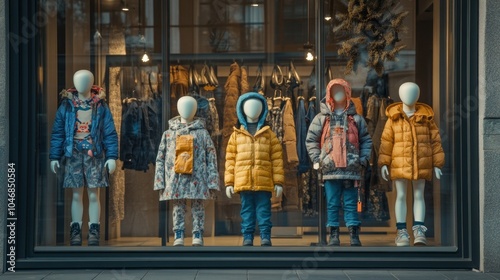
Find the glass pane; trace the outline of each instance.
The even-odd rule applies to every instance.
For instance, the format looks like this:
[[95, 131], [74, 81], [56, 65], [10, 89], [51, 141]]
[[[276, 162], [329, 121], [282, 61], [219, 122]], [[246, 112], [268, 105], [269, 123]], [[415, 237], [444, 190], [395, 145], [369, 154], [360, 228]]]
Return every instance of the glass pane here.
[[[402, 0], [400, 8], [382, 9], [383, 20], [391, 19], [399, 12], [406, 12], [396, 46], [406, 45], [392, 61], [385, 61], [377, 71], [364, 63], [354, 64], [354, 72], [345, 72], [350, 57], [338, 54], [343, 50], [363, 60], [384, 51], [366, 52], [366, 45], [357, 49], [348, 47], [361, 43], [347, 40], [374, 35], [376, 23], [363, 25], [354, 18], [350, 29], [340, 32], [333, 31], [341, 24], [349, 8], [339, 0], [319, 1], [324, 13], [324, 57], [316, 57], [317, 42], [315, 1], [284, 0], [266, 1], [153, 0], [97, 1], [59, 1], [42, 33], [41, 89], [38, 111], [40, 133], [38, 166], [36, 246], [61, 246], [78, 245], [79, 227], [83, 247], [97, 242], [86, 235], [96, 235], [99, 223], [99, 246], [171, 246], [184, 235], [184, 245], [199, 245], [201, 235], [205, 246], [240, 246], [254, 237], [254, 245], [261, 245], [264, 239], [271, 238], [273, 246], [318, 246], [320, 230], [326, 227], [327, 243], [334, 226], [339, 228], [342, 246], [350, 244], [347, 226], [360, 225], [362, 246], [395, 247], [396, 227], [402, 228], [405, 221], [411, 247], [415, 240], [412, 227], [422, 221], [427, 246], [456, 246], [455, 226], [456, 160], [454, 99], [451, 93], [439, 93], [440, 84], [451, 82], [440, 80], [439, 66], [440, 36], [445, 36], [434, 20], [434, 3], [420, 11], [415, 1]], [[420, 88], [419, 105], [435, 115], [422, 117], [418, 108], [413, 117], [407, 119], [408, 130], [417, 118], [429, 128], [431, 123], [437, 124], [446, 160], [443, 166], [431, 153], [432, 163], [421, 168], [429, 171], [413, 186], [382, 180], [378, 163], [383, 132], [387, 121], [384, 104], [399, 102], [399, 86], [406, 82], [415, 82]], [[320, 81], [327, 85], [333, 78], [341, 78], [349, 83], [357, 117], [349, 110], [327, 115], [330, 125], [325, 125], [321, 110], [327, 107], [321, 99], [332, 92], [316, 88]], [[184, 95], [197, 99], [196, 119], [186, 124], [180, 123], [178, 102]], [[268, 114], [251, 117], [251, 110], [236, 106], [238, 98], [249, 91], [258, 93], [250, 99], [261, 100]], [[326, 164], [319, 174], [313, 167], [316, 151], [325, 163], [334, 162], [340, 175], [345, 173], [340, 164], [354, 164], [357, 168], [348, 176], [334, 177]], [[370, 154], [372, 158], [362, 178], [359, 167], [363, 160], [361, 135], [365, 125], [373, 143]], [[427, 133], [415, 147], [432, 153], [430, 128]], [[315, 136], [306, 143], [309, 127], [318, 114]], [[89, 98], [82, 84], [95, 84], [96, 98]], [[398, 156], [390, 155], [389, 174], [400, 180], [392, 160]], [[94, 83], [85, 82], [86, 73], [74, 74], [83, 68], [93, 73]], [[162, 40], [168, 43], [170, 53], [162, 53]], [[437, 180], [433, 167], [439, 167], [443, 174]], [[113, 165], [115, 159], [116, 169], [108, 176], [105, 162], [111, 170]], [[228, 197], [225, 190], [232, 185], [235, 193]], [[320, 59], [326, 59], [326, 69], [319, 69]], [[413, 162], [421, 169], [418, 154]], [[387, 31], [383, 40], [394, 38]], [[168, 19], [169, 26], [162, 25], [162, 18]], [[284, 193], [276, 198], [280, 186]], [[406, 173], [418, 172], [411, 168]]]
[[[45, 43], [42, 47], [43, 86], [39, 111], [44, 139], [39, 142], [40, 157], [39, 162], [41, 176], [38, 182], [36, 244], [40, 246], [96, 245], [107, 246], [160, 246], [159, 227], [159, 205], [156, 192], [150, 191], [154, 177], [154, 165], [162, 129], [162, 118], [161, 31], [161, 0], [127, 1], [73, 1], [58, 1], [57, 13], [53, 13], [42, 33]], [[114, 172], [108, 175], [107, 170], [111, 171], [114, 161], [116, 165]], [[57, 175], [51, 171], [50, 165], [56, 166]], [[141, 111], [140, 120], [132, 112]], [[88, 93], [88, 85], [95, 85]], [[83, 69], [90, 72], [77, 72]], [[93, 74], [93, 80], [87, 80]]]

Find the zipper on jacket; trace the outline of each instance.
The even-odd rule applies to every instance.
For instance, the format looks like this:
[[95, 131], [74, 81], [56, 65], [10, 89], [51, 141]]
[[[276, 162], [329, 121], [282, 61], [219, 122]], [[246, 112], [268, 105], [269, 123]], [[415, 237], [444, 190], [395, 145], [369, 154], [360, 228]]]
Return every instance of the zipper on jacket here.
[[254, 175], [255, 157], [255, 140], [254, 136], [251, 136], [252, 145], [251, 143], [252, 149], [252, 159], [251, 172], [250, 176], [251, 175], [250, 181], [251, 183], [251, 187], [254, 191], [255, 187], [254, 182]]

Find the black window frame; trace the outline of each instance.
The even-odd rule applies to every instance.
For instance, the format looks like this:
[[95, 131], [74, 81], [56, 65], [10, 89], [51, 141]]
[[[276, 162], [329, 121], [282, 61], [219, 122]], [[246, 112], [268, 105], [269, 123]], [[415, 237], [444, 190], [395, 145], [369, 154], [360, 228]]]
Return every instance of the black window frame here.
[[[37, 137], [41, 135], [39, 123], [44, 116], [39, 116], [37, 100], [44, 94], [39, 83], [38, 70], [40, 64], [39, 45], [44, 43], [38, 33], [16, 47], [9, 45], [10, 128], [9, 133], [10, 149], [9, 160], [17, 165], [18, 226], [17, 231], [17, 269], [86, 268], [289, 268], [297, 269], [324, 268], [409, 268], [452, 269], [479, 268], [479, 171], [478, 167], [479, 153], [478, 110], [460, 118], [461, 125], [454, 134], [459, 152], [457, 156], [458, 169], [456, 173], [457, 237], [457, 247], [427, 247], [421, 248], [371, 247], [330, 249], [322, 247], [284, 247], [262, 248], [226, 247], [181, 248], [163, 247], [105, 247], [101, 248], [83, 247], [76, 251], [69, 247], [35, 248], [35, 220], [36, 193], [37, 179], [40, 174], [36, 174], [37, 150]], [[479, 5], [477, 1], [463, 0], [453, 0], [453, 44], [452, 62], [455, 99], [459, 105], [465, 107], [470, 97], [478, 97], [478, 29]], [[9, 1], [9, 34], [21, 34], [25, 21], [37, 13], [39, 4], [28, 0]], [[324, 48], [321, 36], [317, 36], [316, 43], [319, 60], [316, 67], [324, 66]], [[318, 32], [322, 34], [323, 9], [316, 9]], [[168, 51], [167, 40], [161, 39], [164, 56]], [[161, 1], [167, 6], [163, 9], [168, 12], [168, 2]], [[447, 0], [440, 0], [443, 6], [447, 4]], [[447, 39], [442, 37], [442, 47]], [[316, 0], [317, 8], [321, 0]], [[446, 58], [442, 58], [442, 63], [446, 63]]]

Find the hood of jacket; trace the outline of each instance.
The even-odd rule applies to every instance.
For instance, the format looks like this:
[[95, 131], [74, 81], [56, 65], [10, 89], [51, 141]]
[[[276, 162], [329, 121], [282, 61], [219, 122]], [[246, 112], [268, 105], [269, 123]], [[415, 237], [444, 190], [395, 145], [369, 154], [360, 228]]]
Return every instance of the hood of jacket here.
[[249, 92], [240, 96], [237, 103], [236, 108], [238, 119], [241, 125], [247, 130], [248, 128], [247, 120], [243, 110], [243, 106], [245, 102], [246, 101], [250, 99], [258, 99], [262, 104], [262, 111], [258, 121], [257, 127], [257, 131], [261, 129], [264, 125], [268, 112], [268, 107], [266, 98], [260, 94], [256, 92]]
[[347, 81], [343, 79], [337, 78], [338, 79], [334, 79], [329, 82], [326, 88], [326, 104], [330, 107], [331, 111], [334, 107], [335, 102], [332, 97], [330, 93], [331, 88], [335, 85], [341, 85], [344, 89], [346, 96], [346, 109], [349, 109], [351, 105], [351, 96], [352, 92], [350, 84]]
[[[413, 116], [416, 122], [420, 122], [426, 120], [430, 121], [434, 119], [434, 113], [432, 109], [429, 105], [422, 103], [418, 103], [414, 106], [416, 110]], [[406, 117], [406, 115], [403, 110], [403, 102], [398, 102], [392, 104], [387, 107], [386, 112], [386, 116], [394, 121]]]
[[177, 131], [183, 130], [185, 129], [189, 131], [193, 130], [204, 129], [205, 127], [205, 122], [203, 119], [195, 117], [193, 121], [189, 123], [181, 123], [181, 118], [180, 116], [176, 116], [168, 121], [170, 130]]
[[[96, 85], [91, 86], [91, 91], [92, 103], [96, 104], [100, 102], [101, 100], [105, 100], [106, 96], [104, 89]], [[77, 89], [73, 87], [73, 88], [66, 89], [61, 91], [60, 94], [61, 98], [71, 100], [73, 100], [75, 96], [77, 96], [78, 93]]]

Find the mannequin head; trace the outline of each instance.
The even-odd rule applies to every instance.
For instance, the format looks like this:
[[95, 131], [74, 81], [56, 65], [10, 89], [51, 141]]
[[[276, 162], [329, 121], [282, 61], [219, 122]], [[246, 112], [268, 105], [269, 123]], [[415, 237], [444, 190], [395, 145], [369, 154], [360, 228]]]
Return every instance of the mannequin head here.
[[407, 82], [407, 83], [402, 84], [399, 89], [399, 94], [400, 98], [404, 105], [408, 106], [409, 107], [413, 107], [417, 102], [419, 98], [420, 92], [419, 88], [417, 84], [411, 82]]
[[90, 90], [94, 82], [94, 76], [90, 71], [86, 70], [80, 70], [76, 72], [75, 73], [73, 77], [73, 82], [75, 87], [79, 94], [83, 95], [88, 96], [90, 92]]
[[181, 118], [181, 122], [183, 123], [187, 123], [192, 121], [193, 120], [197, 110], [197, 103], [196, 101], [193, 97], [189, 96], [183, 96], [178, 100], [177, 105], [177, 109]]
[[326, 104], [329, 106], [330, 110], [343, 110], [347, 109], [350, 103], [351, 93], [351, 88], [348, 82], [343, 79], [338, 78], [330, 81], [327, 86]]
[[246, 117], [248, 123], [257, 123], [262, 112], [263, 106], [261, 101], [257, 99], [253, 98], [246, 100], [243, 105], [243, 111]]
[[343, 105], [345, 104], [346, 99], [346, 95], [345, 90], [343, 86], [338, 84], [336, 84], [331, 87], [330, 92], [331, 96], [336, 104]]

